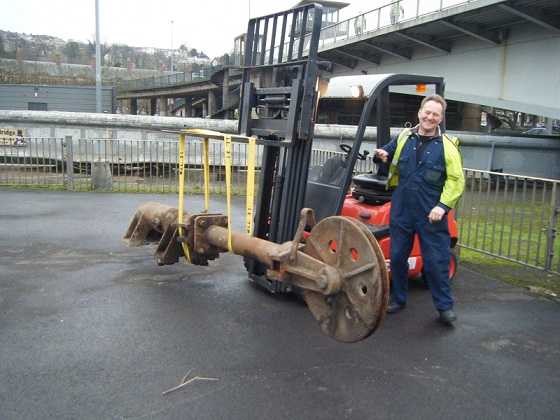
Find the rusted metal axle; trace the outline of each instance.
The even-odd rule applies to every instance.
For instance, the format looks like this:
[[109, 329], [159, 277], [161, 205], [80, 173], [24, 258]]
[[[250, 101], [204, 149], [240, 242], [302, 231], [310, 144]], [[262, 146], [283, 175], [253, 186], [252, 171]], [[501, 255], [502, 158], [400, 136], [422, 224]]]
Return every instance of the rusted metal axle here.
[[[351, 342], [361, 340], [375, 331], [384, 319], [389, 290], [388, 276], [383, 255], [372, 234], [358, 222], [351, 218], [336, 216], [325, 219], [315, 225], [313, 211], [309, 209], [302, 210], [298, 230], [293, 241], [279, 244], [228, 230], [228, 220], [224, 215], [202, 213], [194, 214], [185, 212], [180, 223], [177, 209], [166, 205], [148, 202], [141, 205], [135, 215], [124, 237], [124, 242], [129, 246], [138, 246], [158, 242], [154, 258], [160, 265], [176, 263], [183, 255], [193, 264], [204, 265], [229, 250], [236, 254], [253, 259], [268, 266], [267, 276], [271, 279], [289, 283], [304, 289], [308, 306], [324, 331], [338, 341]], [[311, 231], [304, 239], [304, 228], [311, 225]]]
[[[193, 264], [206, 265], [208, 261], [217, 258], [221, 252], [228, 252], [229, 232], [227, 228], [227, 217], [220, 214], [198, 213], [200, 214], [183, 213], [184, 223], [178, 223], [178, 209], [171, 206], [150, 202], [141, 205], [135, 215], [124, 238], [124, 242], [129, 246], [145, 245], [151, 242], [158, 242], [155, 258], [160, 265], [177, 263], [181, 256], [188, 256]], [[303, 288], [317, 291], [326, 294], [336, 293], [340, 290], [341, 282], [337, 271], [323, 262], [309, 256], [298, 250], [304, 245], [297, 242], [287, 242], [281, 245], [233, 231], [231, 231], [231, 250], [235, 254], [253, 259], [268, 266], [268, 276], [272, 279], [290, 283]], [[180, 243], [184, 243], [189, 248], [186, 253]], [[309, 212], [304, 212], [302, 217], [307, 218]], [[180, 227], [184, 230], [182, 236]]]

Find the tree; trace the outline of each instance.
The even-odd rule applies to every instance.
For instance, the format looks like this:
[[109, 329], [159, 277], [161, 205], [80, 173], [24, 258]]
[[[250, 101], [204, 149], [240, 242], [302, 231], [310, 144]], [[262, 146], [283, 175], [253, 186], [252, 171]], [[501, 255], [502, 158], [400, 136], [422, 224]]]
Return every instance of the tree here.
[[134, 55], [134, 49], [128, 45], [122, 44], [111, 44], [110, 48], [112, 59], [112, 65], [116, 67], [126, 63], [128, 59], [132, 59]]
[[495, 117], [496, 117], [503, 123], [507, 124], [508, 127], [512, 129], [516, 128], [518, 117], [518, 112], [508, 110], [500, 109], [495, 109], [493, 113]]
[[63, 49], [63, 53], [67, 56], [69, 61], [71, 62], [75, 62], [81, 55], [80, 46], [78, 42], [73, 41], [69, 41], [64, 47]]
[[151, 55], [144, 52], [140, 52], [142, 53], [138, 53], [133, 56], [134, 67], [137, 68], [144, 69], [148, 69], [153, 68], [153, 61]]
[[37, 43], [36, 48], [36, 52], [39, 57], [44, 60], [48, 57], [50, 52], [52, 52], [53, 48], [48, 45], [48, 43], [43, 40], [39, 40], [41, 41]]
[[29, 49], [29, 44], [27, 40], [18, 35], [16, 36], [15, 51], [15, 56], [17, 57], [19, 52], [24, 60], [27, 58], [27, 53]]
[[3, 37], [0, 34], [0, 58], [2, 58], [6, 57], [6, 52], [5, 50]]
[[[104, 55], [110, 52], [110, 48], [107, 44], [107, 43], [100, 42], [100, 46], [101, 64], [102, 66], [105, 65], [104, 60]], [[88, 52], [92, 58], [93, 57], [94, 57], [96, 53], [96, 40], [94, 37], [93, 40], [88, 40]]]

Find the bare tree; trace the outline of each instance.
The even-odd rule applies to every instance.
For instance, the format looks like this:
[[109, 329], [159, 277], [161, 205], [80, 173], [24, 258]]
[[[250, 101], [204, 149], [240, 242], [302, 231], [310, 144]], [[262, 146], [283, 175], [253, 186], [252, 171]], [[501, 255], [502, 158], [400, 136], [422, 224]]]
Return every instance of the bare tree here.
[[112, 44], [110, 48], [112, 57], [112, 61], [113, 62], [109, 63], [115, 67], [120, 67], [126, 64], [127, 60], [133, 58], [134, 54], [134, 48], [124, 44]]

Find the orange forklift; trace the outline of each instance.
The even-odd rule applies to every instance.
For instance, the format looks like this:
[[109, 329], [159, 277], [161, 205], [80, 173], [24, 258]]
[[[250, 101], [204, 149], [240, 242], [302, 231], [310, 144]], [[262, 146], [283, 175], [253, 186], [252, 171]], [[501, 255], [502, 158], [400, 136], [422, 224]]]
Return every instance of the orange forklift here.
[[[228, 251], [243, 256], [249, 279], [272, 292], [301, 291], [310, 310], [323, 331], [333, 338], [343, 342], [355, 342], [370, 336], [383, 322], [389, 298], [389, 275], [386, 263], [390, 238], [387, 224], [391, 196], [383, 189], [386, 172], [381, 164], [377, 173], [354, 176], [356, 159], [366, 159], [366, 152], [360, 153], [366, 126], [374, 109], [377, 113], [377, 141], [380, 146], [390, 141], [389, 112], [389, 90], [394, 87], [413, 87], [419, 84], [427, 85], [438, 94], [443, 94], [442, 78], [400, 74], [365, 76], [333, 77], [328, 81], [331, 63], [318, 60], [318, 48], [321, 31], [322, 6], [311, 3], [287, 11], [249, 20], [244, 58], [238, 134], [232, 135], [205, 130], [181, 132], [179, 164], [180, 188], [178, 208], [155, 203], [142, 203], [123, 238], [129, 247], [157, 243], [155, 257], [159, 265], [174, 264], [184, 257], [190, 263], [204, 265]], [[187, 212], [183, 208], [182, 176], [185, 167], [184, 144], [190, 137], [224, 140], [226, 153], [226, 178], [231, 169], [228, 164], [228, 145], [232, 142], [248, 143], [251, 151], [254, 145], [262, 145], [262, 161], [254, 163], [260, 170], [259, 189], [254, 204], [248, 200], [247, 232], [233, 232], [229, 215]], [[319, 167], [309, 168], [318, 106], [335, 100], [353, 100], [363, 102], [362, 116], [353, 143], [341, 146], [347, 155], [329, 160]], [[421, 255], [417, 249], [415, 270], [411, 276], [421, 272]], [[351, 87], [361, 93], [354, 99], [350, 93]], [[249, 174], [255, 168], [248, 165]]]

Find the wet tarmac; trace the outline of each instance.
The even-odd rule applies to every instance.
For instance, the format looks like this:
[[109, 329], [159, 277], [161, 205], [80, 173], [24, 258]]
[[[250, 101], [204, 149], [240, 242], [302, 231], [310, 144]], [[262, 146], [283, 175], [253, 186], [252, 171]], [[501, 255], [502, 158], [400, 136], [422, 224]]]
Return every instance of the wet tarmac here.
[[[241, 257], [225, 253], [208, 267], [190, 266], [185, 262], [158, 268], [153, 258], [154, 247], [126, 248], [121, 240], [139, 203], [152, 200], [176, 206], [177, 196], [87, 193], [0, 189], [0, 419], [42, 418], [149, 419], [219, 418], [268, 419], [283, 418], [321, 419], [410, 418], [525, 418], [556, 419], [560, 410], [560, 305], [533, 294], [460, 267], [453, 287], [458, 321], [453, 329], [439, 324], [428, 290], [419, 282], [412, 282], [407, 309], [390, 316], [373, 336], [354, 344], [338, 343], [322, 333], [306, 306], [290, 295], [272, 295], [248, 281]], [[234, 197], [233, 214], [237, 230], [244, 231], [244, 197]], [[204, 198], [197, 196], [188, 198], [185, 206], [188, 211], [202, 211]], [[225, 197], [213, 197], [211, 210], [225, 213]], [[200, 377], [180, 389], [161, 395], [176, 386], [194, 369], [187, 379]]]

